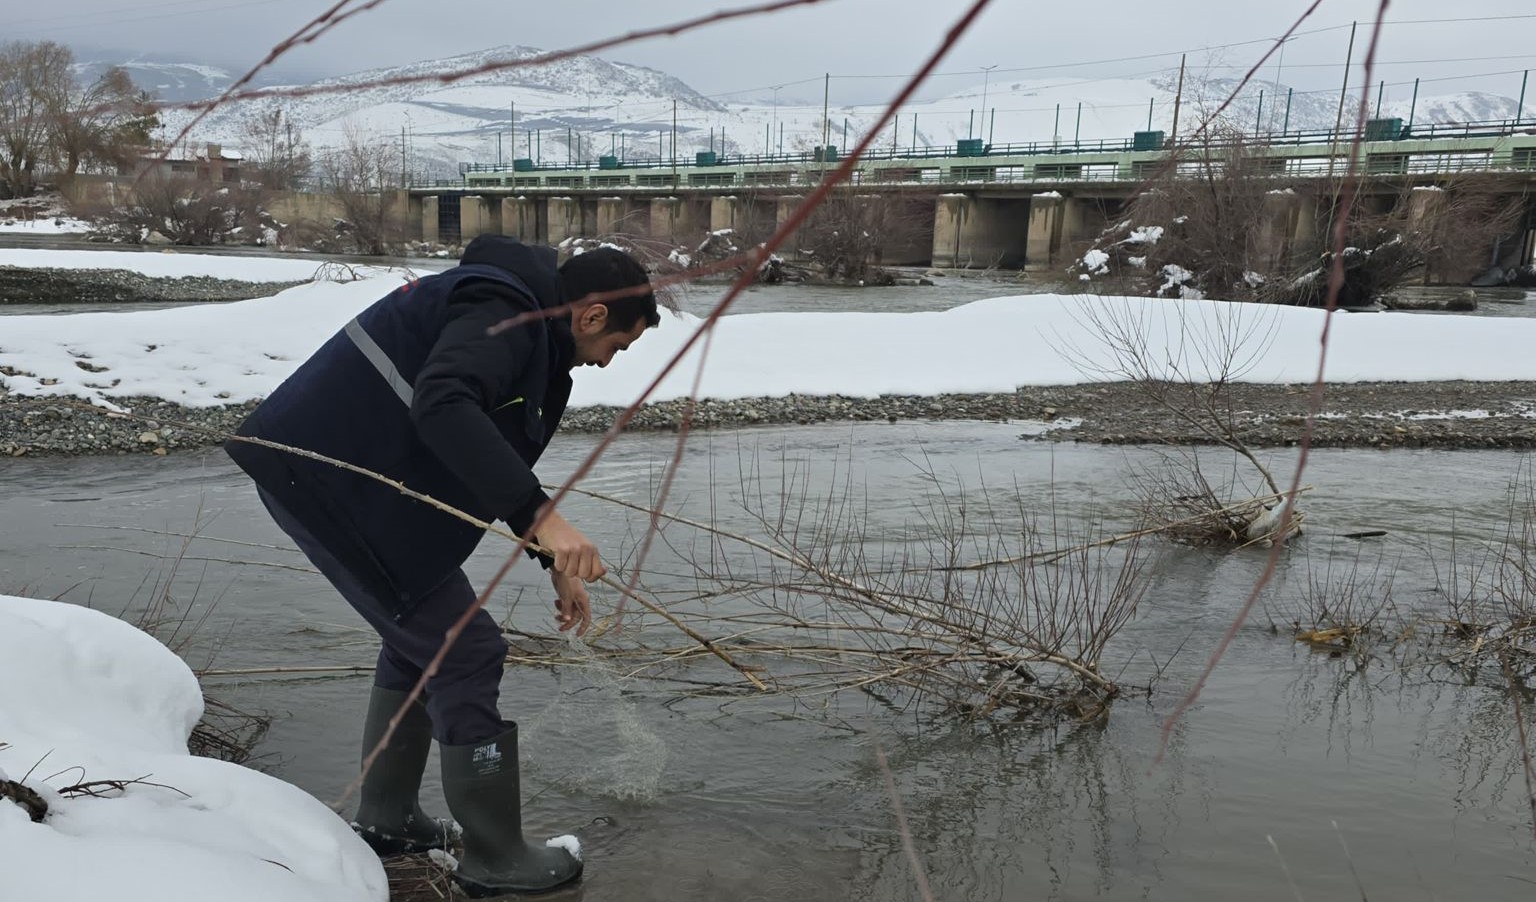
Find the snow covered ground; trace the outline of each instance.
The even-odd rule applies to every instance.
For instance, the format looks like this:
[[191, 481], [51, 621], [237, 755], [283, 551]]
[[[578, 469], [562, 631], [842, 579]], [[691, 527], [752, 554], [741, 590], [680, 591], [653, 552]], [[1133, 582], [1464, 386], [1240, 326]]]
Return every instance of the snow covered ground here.
[[0, 201], [0, 233], [15, 233], [35, 235], [56, 235], [83, 234], [91, 230], [91, 224], [67, 215], [68, 203], [58, 194], [45, 194], [34, 197]]
[[0, 233], [13, 233], [35, 235], [61, 235], [84, 234], [92, 228], [90, 224], [84, 221], [67, 217], [22, 218], [0, 214]]
[[[388, 888], [378, 859], [338, 816], [304, 791], [255, 770], [187, 754], [186, 738], [203, 711], [198, 682], [183, 662], [153, 638], [106, 614], [69, 604], [0, 595], [0, 780], [19, 781], [42, 796], [50, 810], [39, 824], [20, 806], [0, 797], [0, 898], [7, 900], [114, 900], [118, 902], [199, 902], [209, 899], [231, 902], [385, 900]], [[93, 781], [138, 779], [148, 782], [88, 795], [61, 795], [59, 790]]]
[[[865, 396], [1012, 391], [1019, 386], [1072, 384], [1118, 378], [1099, 326], [1112, 318], [1144, 336], [1151, 358], [1180, 373], [1210, 373], [1204, 349], [1234, 342], [1243, 365], [1229, 375], [1238, 382], [1307, 383], [1315, 374], [1322, 311], [1225, 303], [1079, 295], [1028, 295], [979, 301], [939, 313], [765, 313], [729, 317], [718, 326], [703, 383], [703, 396], [721, 399], [802, 394]], [[126, 313], [20, 316], [0, 318], [0, 385], [19, 395], [71, 395], [101, 400], [148, 395], [195, 407], [261, 399], [348, 319], [400, 283], [401, 273], [386, 272], [358, 282], [305, 284], [271, 297], [235, 303]], [[1384, 313], [1335, 316], [1327, 371], [1329, 381], [1536, 380], [1536, 319]], [[698, 327], [697, 317], [671, 317], [605, 370], [578, 373], [572, 405], [627, 404]], [[52, 261], [81, 255], [169, 275], [204, 267], [218, 271], [222, 257], [86, 252], [48, 252]], [[245, 279], [289, 279], [312, 263], [232, 257]], [[654, 400], [687, 396], [697, 359], [693, 357], [663, 382]]]

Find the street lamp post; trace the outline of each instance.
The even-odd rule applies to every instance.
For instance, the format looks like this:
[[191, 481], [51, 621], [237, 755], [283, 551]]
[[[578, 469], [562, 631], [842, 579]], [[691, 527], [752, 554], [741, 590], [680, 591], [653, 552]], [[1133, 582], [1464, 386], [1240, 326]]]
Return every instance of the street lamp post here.
[[984, 74], [984, 86], [981, 109], [984, 118], [987, 114], [987, 105], [986, 107], [988, 85], [989, 81], [990, 71], [996, 68], [996, 64], [980, 67]]
[[[777, 116], [777, 110], [778, 94], [783, 85], [773, 87], [773, 101], [771, 121], [770, 138], [769, 144], [771, 145], [772, 133], [778, 129]], [[771, 155], [773, 150], [771, 146], [767, 146], [764, 151]]]

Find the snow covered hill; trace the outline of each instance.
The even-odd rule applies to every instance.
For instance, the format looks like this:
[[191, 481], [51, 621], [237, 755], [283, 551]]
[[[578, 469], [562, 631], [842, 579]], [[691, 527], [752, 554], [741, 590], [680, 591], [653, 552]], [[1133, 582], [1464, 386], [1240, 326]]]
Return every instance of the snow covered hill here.
[[91, 57], [78, 61], [73, 67], [77, 77], [84, 85], [93, 82], [113, 66], [120, 66], [126, 69], [136, 85], [148, 91], [159, 100], [175, 102], [195, 100], [219, 95], [235, 80], [230, 73], [220, 68], [193, 63], [169, 62], [135, 58], [123, 61], [98, 57]]
[[[389, 86], [368, 86], [394, 77], [451, 73], [500, 60], [530, 58], [542, 51], [522, 46], [502, 46], [471, 54], [361, 72], [320, 84], [359, 85], [344, 93], [251, 101], [218, 110], [201, 124], [191, 139], [240, 147], [245, 122], [280, 104], [318, 150], [345, 145], [349, 135], [404, 145], [414, 175], [430, 179], [454, 176], [461, 162], [508, 163], [515, 157], [534, 157], [550, 165], [612, 153], [634, 161], [672, 154], [673, 105], [676, 101], [678, 157], [709, 149], [732, 154], [807, 150], [823, 142], [822, 106], [816, 99], [722, 103], [657, 70], [588, 57], [488, 73], [449, 84], [431, 81]], [[998, 144], [1122, 140], [1145, 128], [1173, 130], [1177, 70], [1137, 79], [991, 79], [902, 109], [900, 121], [877, 137], [877, 149], [951, 147], [956, 139], [975, 136]], [[1282, 83], [1254, 80], [1223, 113], [1228, 123], [1248, 131], [1314, 130], [1332, 128], [1340, 110], [1337, 90], [1293, 91]], [[1441, 96], [1421, 95], [1411, 109], [1415, 124], [1512, 119], [1516, 101], [1500, 95], [1475, 92]], [[1235, 79], [1188, 76], [1179, 106], [1179, 132], [1187, 132], [1233, 91]], [[835, 78], [825, 138], [836, 146], [849, 147], [879, 120], [880, 106], [838, 104]], [[1379, 115], [1409, 118], [1410, 102], [1400, 85], [1384, 96]], [[170, 135], [180, 130], [191, 114], [169, 110], [163, 117]], [[1354, 88], [1344, 109], [1344, 122], [1351, 122], [1359, 94]], [[210, 88], [222, 87], [216, 69], [203, 73]], [[198, 69], [172, 70], [190, 78]], [[147, 77], [162, 70], [144, 68]]]

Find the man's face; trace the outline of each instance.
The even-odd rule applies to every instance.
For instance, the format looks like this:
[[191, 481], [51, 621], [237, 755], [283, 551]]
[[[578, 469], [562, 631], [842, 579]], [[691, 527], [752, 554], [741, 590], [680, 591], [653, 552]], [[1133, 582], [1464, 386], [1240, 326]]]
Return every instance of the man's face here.
[[630, 331], [608, 331], [608, 308], [601, 304], [592, 304], [578, 312], [573, 320], [572, 329], [575, 346], [572, 367], [591, 365], [602, 368], [609, 364], [617, 353], [627, 349], [645, 333], [647, 327], [643, 318], [638, 320]]

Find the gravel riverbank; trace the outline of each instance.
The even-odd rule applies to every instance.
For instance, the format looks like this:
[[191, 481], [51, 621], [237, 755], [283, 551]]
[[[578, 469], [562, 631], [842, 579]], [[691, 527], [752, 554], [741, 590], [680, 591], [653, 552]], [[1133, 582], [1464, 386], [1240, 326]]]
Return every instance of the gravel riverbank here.
[[104, 269], [31, 268], [0, 266], [0, 304], [112, 304], [224, 302], [271, 296], [304, 282], [253, 282], [198, 276], [176, 277], [153, 277], [126, 270]]
[[[803, 396], [701, 402], [694, 418], [698, 428], [722, 428], [843, 421], [979, 420], [1018, 423], [1022, 439], [1110, 444], [1207, 444], [1209, 437], [1148, 401], [1146, 393], [1136, 385], [1113, 383], [1021, 389], [1011, 393], [923, 397], [893, 396], [866, 399], [831, 396]], [[1316, 447], [1483, 449], [1536, 449], [1536, 382], [1442, 382], [1438, 383], [1354, 383], [1329, 386], [1313, 440]], [[118, 402], [134, 411], [131, 418], [86, 408], [83, 403], [0, 395], [0, 454], [14, 456], [156, 453], [213, 445], [241, 422], [254, 404], [189, 409], [155, 399], [128, 399]], [[1252, 447], [1283, 447], [1298, 443], [1309, 400], [1309, 387], [1298, 385], [1232, 385], [1227, 388], [1223, 409], [1229, 410], [1240, 436]], [[666, 402], [642, 408], [631, 429], [675, 431], [684, 412], [683, 402]], [[567, 431], [598, 432], [608, 429], [618, 410], [602, 407], [569, 410], [561, 428]]]

